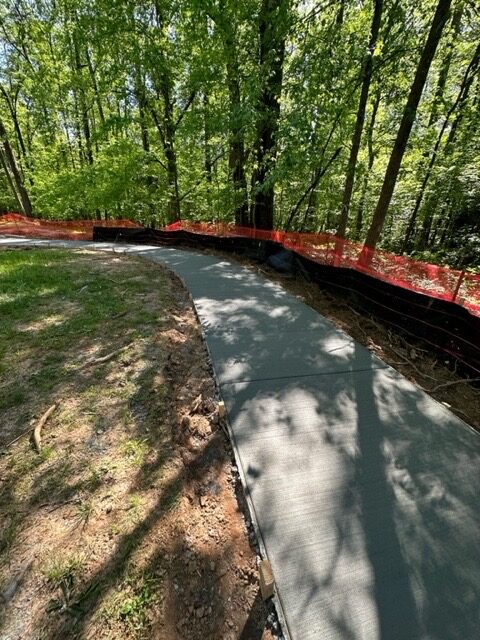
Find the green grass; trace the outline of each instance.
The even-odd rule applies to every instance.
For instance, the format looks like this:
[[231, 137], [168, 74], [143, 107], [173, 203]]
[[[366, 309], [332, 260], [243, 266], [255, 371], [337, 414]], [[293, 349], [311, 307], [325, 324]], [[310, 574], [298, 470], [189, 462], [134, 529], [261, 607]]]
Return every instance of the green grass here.
[[[113, 549], [94, 562], [85, 549], [95, 550], [95, 543], [111, 533], [128, 539], [128, 555], [141, 548], [146, 529], [143, 524], [158, 499], [165, 513], [176, 506], [182, 489], [181, 482], [153, 489], [153, 482], [161, 478], [171, 451], [170, 430], [165, 428], [168, 405], [168, 383], [156, 378], [171, 345], [160, 333], [172, 307], [171, 280], [156, 268], [123, 258], [112, 262], [112, 257], [54, 250], [0, 251], [0, 417], [9, 428], [0, 438], [5, 444], [22, 433], [26, 434], [0, 455], [0, 571], [8, 571], [9, 559], [26, 553], [30, 537], [42, 543], [44, 584], [45, 614], [52, 619], [58, 613], [85, 616], [89, 590], [100, 589], [103, 593], [91, 616], [100, 620], [105, 610], [121, 631], [121, 637], [142, 638], [158, 603], [158, 579], [137, 565], [127, 567]], [[42, 431], [42, 450], [38, 454], [29, 441], [28, 432], [53, 401], [59, 404]], [[128, 343], [128, 349], [106, 363], [82, 368], [83, 362], [110, 353]], [[92, 577], [97, 562], [112, 567], [112, 580]], [[46, 539], [42, 540], [46, 520], [52, 524]]]
[[81, 503], [77, 508], [77, 519], [82, 526], [82, 529], [86, 527], [95, 510], [93, 503], [89, 501]]
[[138, 466], [142, 465], [147, 454], [149, 450], [149, 446], [146, 440], [134, 439], [129, 439], [122, 444], [122, 450], [123, 454], [133, 465]]
[[57, 589], [65, 583], [73, 583], [74, 579], [80, 574], [85, 564], [85, 557], [82, 555], [75, 555], [68, 557], [62, 557], [54, 559], [51, 563], [46, 566], [42, 572], [48, 583], [52, 589]]
[[103, 610], [103, 616], [105, 620], [116, 620], [123, 623], [130, 632], [134, 632], [137, 637], [142, 637], [142, 631], [148, 626], [148, 612], [158, 599], [159, 589], [159, 579], [155, 578], [148, 574], [136, 576], [132, 575], [128, 576], [117, 588], [117, 592], [112, 595], [106, 603]]
[[[128, 278], [117, 273], [111, 278], [107, 257], [104, 264], [98, 263], [93, 274], [91, 256], [60, 250], [33, 250], [29, 251], [0, 251], [0, 316], [2, 327], [0, 334], [0, 413], [27, 405], [34, 395], [51, 393], [70, 376], [88, 356], [85, 350], [92, 338], [96, 338], [98, 347], [103, 354], [149, 333], [152, 325], [158, 321], [158, 316], [137, 302], [152, 294], [152, 283], [148, 276], [135, 277], [136, 265], [130, 262]], [[155, 286], [155, 295], [162, 300], [169, 297], [168, 281]], [[89, 372], [93, 380], [101, 381], [104, 374], [101, 366]], [[18, 424], [26, 417], [16, 413], [11, 418]]]

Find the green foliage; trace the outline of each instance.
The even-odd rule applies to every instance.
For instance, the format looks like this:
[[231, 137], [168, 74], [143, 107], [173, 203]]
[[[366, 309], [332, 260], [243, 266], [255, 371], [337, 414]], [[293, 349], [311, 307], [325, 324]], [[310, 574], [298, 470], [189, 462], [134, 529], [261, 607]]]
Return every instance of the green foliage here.
[[64, 584], [72, 585], [75, 578], [81, 571], [85, 564], [85, 557], [80, 555], [75, 555], [70, 557], [60, 557], [55, 559], [43, 569], [43, 573], [49, 585], [52, 589], [56, 589], [60, 587]]
[[[0, 101], [7, 131], [37, 214], [51, 218], [126, 217], [158, 226], [178, 216], [198, 220], [233, 220], [238, 197], [232, 178], [232, 139], [238, 134], [244, 147], [243, 166], [251, 206], [257, 163], [259, 112], [274, 117], [262, 101], [262, 84], [269, 69], [259, 61], [259, 21], [263, 0], [161, 0], [155, 3], [114, 0], [7, 0], [0, 11], [3, 29], [0, 63]], [[337, 227], [373, 9], [373, 2], [298, 3], [284, 0], [270, 17], [275, 30], [286, 34], [278, 129], [275, 138], [275, 156], [262, 189], [272, 185], [275, 191], [275, 225], [285, 225], [293, 209], [292, 229], [335, 231]], [[386, 223], [382, 246], [399, 251], [420, 190], [424, 190], [415, 224], [411, 249], [436, 251], [460, 229], [455, 222], [480, 207], [480, 161], [479, 71], [476, 67], [466, 96], [454, 109], [444, 130], [426, 186], [422, 187], [437, 138], [455, 100], [480, 38], [480, 21], [472, 3], [458, 1], [454, 7], [429, 74]], [[356, 217], [363, 218], [359, 239], [365, 237], [418, 61], [437, 1], [403, 0], [384, 4], [351, 205], [349, 231], [353, 237]], [[0, 210], [18, 208], [5, 176], [0, 170]], [[341, 150], [310, 194], [313, 175], [323, 169], [337, 149]], [[469, 234], [479, 234], [478, 221], [469, 225]], [[454, 126], [454, 140], [448, 140]]]
[[127, 572], [127, 577], [118, 586], [116, 591], [105, 605], [103, 614], [106, 620], [116, 620], [124, 624], [129, 631], [140, 633], [148, 627], [149, 623], [149, 611], [158, 602], [159, 590], [158, 579], [147, 574], [134, 576]]

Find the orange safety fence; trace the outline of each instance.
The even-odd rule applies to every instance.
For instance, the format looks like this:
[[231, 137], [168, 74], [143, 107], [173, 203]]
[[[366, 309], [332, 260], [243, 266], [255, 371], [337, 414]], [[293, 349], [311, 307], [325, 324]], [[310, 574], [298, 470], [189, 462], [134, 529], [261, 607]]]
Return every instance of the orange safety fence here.
[[0, 216], [0, 234], [7, 235], [17, 235], [47, 239], [84, 240], [93, 240], [93, 226], [112, 227], [139, 227], [143, 226], [128, 220], [123, 219], [95, 220], [78, 220], [62, 221], [32, 218], [16, 213], [7, 213]]
[[252, 239], [274, 241], [295, 252], [320, 264], [353, 269], [394, 285], [447, 301], [451, 301], [463, 306], [475, 315], [480, 316], [480, 276], [447, 267], [421, 262], [405, 256], [401, 256], [377, 249], [373, 250], [365, 248], [362, 244], [343, 239], [329, 233], [302, 233], [277, 230], [269, 231], [246, 227], [240, 227], [226, 223], [197, 223], [185, 221], [178, 221], [164, 228], [169, 231], [182, 230], [194, 233], [226, 237], [247, 237]]
[[[178, 221], [165, 227], [165, 231], [187, 231], [192, 233], [222, 237], [235, 237], [274, 241], [295, 252], [320, 264], [353, 269], [397, 286], [461, 305], [475, 315], [480, 316], [480, 276], [447, 267], [426, 263], [380, 250], [365, 249], [362, 244], [343, 239], [327, 233], [302, 233], [277, 230], [263, 230], [247, 227], [239, 227], [229, 223], [207, 223]], [[0, 234], [45, 238], [93, 240], [93, 227], [142, 228], [140, 224], [124, 219], [58, 221], [29, 218], [17, 213], [0, 214]]]

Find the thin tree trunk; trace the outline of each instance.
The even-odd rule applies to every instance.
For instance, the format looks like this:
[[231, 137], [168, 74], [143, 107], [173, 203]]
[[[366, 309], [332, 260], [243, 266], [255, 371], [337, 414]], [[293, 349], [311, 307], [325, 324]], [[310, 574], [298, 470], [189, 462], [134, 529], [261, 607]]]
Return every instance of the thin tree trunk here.
[[139, 117], [139, 121], [143, 150], [148, 153], [150, 149], [149, 133], [146, 121], [147, 103], [145, 86], [139, 66], [137, 64], [135, 71], [135, 97], [137, 101]]
[[[3, 87], [0, 84], [0, 90], [7, 104], [14, 127], [19, 149], [27, 170], [30, 166], [29, 160], [24, 140], [18, 119], [16, 105], [17, 96], [13, 101]], [[32, 186], [33, 184], [33, 180], [29, 174], [28, 176], [29, 181]]]
[[75, 33], [73, 33], [72, 36], [74, 52], [75, 68], [77, 76], [79, 87], [78, 87], [80, 108], [81, 120], [85, 142], [86, 152], [86, 158], [89, 165], [93, 165], [93, 157], [91, 141], [91, 134], [85, 93], [83, 85], [82, 68], [79, 49]]
[[381, 98], [381, 91], [378, 90], [373, 104], [371, 118], [367, 132], [367, 140], [368, 158], [367, 169], [364, 175], [360, 199], [356, 215], [354, 237], [357, 241], [360, 237], [363, 225], [363, 216], [369, 180], [369, 176], [373, 168], [375, 157], [373, 146], [373, 136], [377, 114]]
[[355, 125], [347, 168], [345, 186], [343, 195], [342, 206], [337, 232], [337, 236], [344, 238], [346, 233], [354, 184], [356, 167], [364, 124], [367, 104], [371, 81], [373, 68], [373, 59], [381, 23], [383, 4], [383, 0], [374, 0], [374, 7], [368, 51], [362, 66], [362, 74], [363, 78]]
[[0, 119], [0, 140], [3, 146], [4, 158], [5, 161], [14, 183], [17, 192], [22, 205], [23, 212], [27, 216], [32, 216], [32, 205], [27, 191], [25, 187], [12, 149], [3, 123]]
[[260, 50], [260, 73], [263, 80], [263, 85], [258, 108], [256, 151], [257, 170], [255, 175], [254, 202], [254, 224], [257, 228], [272, 229], [274, 217], [274, 183], [272, 175], [276, 162], [276, 137], [280, 112], [280, 98], [283, 81], [283, 66], [285, 51], [286, 25], [286, 14], [289, 8], [289, 0], [262, 0], [259, 24]]
[[329, 168], [341, 153], [342, 147], [338, 147], [324, 166], [318, 166], [312, 175], [312, 181], [295, 205], [291, 210], [285, 226], [286, 230], [290, 229], [291, 225], [301, 206], [309, 194], [313, 192], [317, 188], [320, 181]]
[[336, 14], [335, 21], [338, 26], [342, 25], [344, 21], [345, 8], [346, 0], [339, 0], [339, 7]]
[[0, 144], [0, 162], [3, 168], [12, 192], [16, 201], [17, 201], [18, 207], [20, 211], [23, 211], [23, 206], [18, 192], [16, 188], [8, 167], [6, 160], [4, 151], [2, 146]]
[[202, 97], [203, 107], [204, 133], [204, 169], [207, 183], [209, 190], [212, 182], [212, 169], [213, 163], [212, 163], [211, 140], [210, 120], [209, 115], [209, 101], [208, 94], [205, 90]]
[[97, 108], [102, 126], [105, 124], [105, 118], [101, 99], [96, 78], [96, 73], [92, 61], [91, 56], [87, 47], [85, 50], [85, 54], [88, 68], [96, 103], [97, 104]]
[[248, 209], [247, 184], [245, 169], [245, 151], [244, 136], [241, 118], [241, 94], [237, 61], [235, 35], [229, 24], [225, 26], [225, 48], [227, 59], [226, 67], [229, 98], [229, 170], [233, 187], [235, 224], [239, 226], [249, 226], [250, 222]]
[[458, 109], [459, 112], [452, 126], [445, 145], [445, 153], [447, 153], [453, 144], [458, 126], [458, 122], [461, 117], [461, 109], [468, 97], [469, 91], [480, 63], [480, 44], [479, 44], [469, 65], [468, 66], [463, 78], [455, 101], [447, 112], [433, 148], [429, 163], [414, 205], [407, 227], [402, 248], [402, 252], [407, 251], [414, 231], [418, 212], [423, 201], [426, 188], [431, 176], [438, 156], [438, 152], [446, 129], [454, 112]]
[[[169, 200], [167, 210], [167, 214], [169, 222], [173, 222], [179, 219], [181, 214], [178, 178], [178, 170], [175, 143], [176, 130], [183, 116], [193, 100], [195, 94], [192, 95], [177, 121], [174, 121], [173, 104], [172, 99], [173, 83], [166, 60], [162, 60], [157, 79], [156, 87], [157, 95], [161, 95], [163, 100], [163, 109], [162, 126], [159, 122], [154, 110], [151, 110], [162, 141], [166, 161], [167, 179], [169, 187]], [[155, 18], [157, 26], [162, 31], [164, 17], [163, 17], [160, 3], [156, 0], [154, 4], [155, 8]]]
[[175, 138], [175, 129], [173, 121], [173, 111], [170, 96], [170, 90], [167, 82], [164, 81], [162, 87], [162, 93], [164, 101], [164, 150], [167, 166], [167, 173], [170, 192], [170, 197], [168, 210], [169, 220], [172, 222], [180, 218], [180, 204], [178, 182], [178, 172], [176, 154], [174, 142]]
[[310, 192], [305, 210], [303, 221], [301, 226], [301, 230], [307, 231], [309, 229], [311, 217], [315, 215], [316, 211], [317, 203], [317, 188], [313, 188]]
[[430, 127], [437, 122], [438, 116], [438, 111], [440, 106], [443, 101], [444, 93], [453, 55], [455, 43], [460, 32], [461, 22], [464, 10], [464, 3], [462, 0], [458, 5], [453, 14], [451, 26], [452, 31], [442, 63], [439, 74], [437, 85], [434, 96], [429, 121], [427, 126]]
[[415, 119], [418, 106], [433, 58], [447, 20], [452, 0], [439, 0], [436, 9], [425, 45], [419, 61], [414, 80], [410, 91], [396, 139], [387, 168], [379, 198], [365, 242], [365, 248], [374, 249], [379, 241], [385, 220], [393, 194], [401, 164]]

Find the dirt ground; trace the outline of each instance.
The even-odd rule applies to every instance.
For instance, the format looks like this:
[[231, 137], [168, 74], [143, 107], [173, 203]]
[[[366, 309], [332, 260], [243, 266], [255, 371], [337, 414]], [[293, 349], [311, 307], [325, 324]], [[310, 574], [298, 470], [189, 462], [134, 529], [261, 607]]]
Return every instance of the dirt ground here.
[[[241, 487], [215, 399], [215, 389], [199, 327], [189, 297], [177, 279], [160, 266], [134, 259], [89, 252], [42, 252], [36, 265], [33, 251], [15, 252], [35, 274], [38, 296], [10, 321], [9, 341], [2, 345], [0, 458], [0, 637], [4, 640], [113, 639], [272, 640], [266, 619], [273, 622], [272, 611], [260, 599], [253, 529], [243, 505]], [[42, 430], [41, 452], [35, 452], [28, 435], [47, 409], [58, 403]], [[11, 295], [0, 299], [4, 312], [18, 301], [16, 280]], [[93, 315], [99, 322], [86, 324]]]

